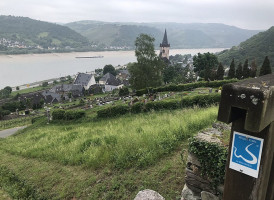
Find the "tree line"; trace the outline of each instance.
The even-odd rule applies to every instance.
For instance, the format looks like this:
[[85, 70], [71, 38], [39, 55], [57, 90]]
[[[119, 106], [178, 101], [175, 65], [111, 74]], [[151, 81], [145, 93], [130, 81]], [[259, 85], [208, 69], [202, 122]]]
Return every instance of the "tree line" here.
[[[169, 83], [184, 83], [196, 81], [198, 77], [202, 80], [210, 81], [217, 80], [224, 80], [225, 70], [223, 64], [218, 61], [218, 57], [214, 54], [209, 52], [203, 54], [199, 53], [193, 57], [193, 65], [194, 69], [191, 69], [191, 66], [187, 65], [183, 67], [181, 64], [177, 64], [167, 63], [156, 54], [154, 48], [154, 38], [145, 34], [141, 34], [136, 38], [135, 45], [135, 53], [137, 60], [137, 62], [127, 66], [131, 76], [130, 83], [134, 89], [141, 89], [151, 87], [155, 87]], [[258, 72], [258, 68], [255, 60], [253, 60], [250, 66], [247, 58], [245, 61], [243, 66], [240, 62], [236, 68], [234, 58], [231, 62], [227, 77], [230, 79], [234, 78], [241, 79], [252, 77], [260, 76], [272, 73], [268, 56], [266, 56], [262, 65]], [[176, 59], [178, 59], [177, 55]]]

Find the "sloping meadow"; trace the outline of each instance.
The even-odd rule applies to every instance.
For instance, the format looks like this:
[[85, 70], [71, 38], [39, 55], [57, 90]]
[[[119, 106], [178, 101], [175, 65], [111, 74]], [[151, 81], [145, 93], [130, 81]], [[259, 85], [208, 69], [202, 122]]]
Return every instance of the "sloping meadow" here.
[[109, 167], [119, 169], [123, 169], [135, 167], [140, 168], [155, 164], [162, 157], [179, 148], [182, 141], [202, 129], [211, 125], [216, 120], [217, 108], [215, 105], [214, 107], [155, 112], [136, 114], [128, 114], [119, 118], [105, 119], [89, 122], [70, 123], [60, 124], [56, 123], [34, 127], [14, 137], [9, 137], [1, 142], [0, 149], [9, 153], [29, 158], [35, 158], [47, 161], [54, 161], [66, 165], [80, 165], [93, 168]]

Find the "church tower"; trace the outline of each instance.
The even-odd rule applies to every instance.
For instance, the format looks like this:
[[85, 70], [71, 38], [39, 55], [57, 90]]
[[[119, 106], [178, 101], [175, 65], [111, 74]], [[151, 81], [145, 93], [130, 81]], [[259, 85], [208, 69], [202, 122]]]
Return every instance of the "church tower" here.
[[160, 43], [160, 57], [163, 58], [167, 58], [165, 59], [169, 60], [169, 54], [170, 44], [168, 42], [166, 28], [165, 31], [162, 43]]

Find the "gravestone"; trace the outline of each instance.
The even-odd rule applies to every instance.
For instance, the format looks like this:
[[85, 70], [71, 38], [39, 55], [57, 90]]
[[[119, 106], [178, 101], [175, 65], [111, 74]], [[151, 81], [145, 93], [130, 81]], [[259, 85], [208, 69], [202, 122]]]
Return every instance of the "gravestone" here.
[[228, 123], [232, 123], [229, 150], [226, 170], [223, 200], [274, 200], [274, 164], [273, 160], [274, 154], [274, 74], [268, 75], [231, 84], [224, 85], [223, 87], [219, 109], [218, 120]]

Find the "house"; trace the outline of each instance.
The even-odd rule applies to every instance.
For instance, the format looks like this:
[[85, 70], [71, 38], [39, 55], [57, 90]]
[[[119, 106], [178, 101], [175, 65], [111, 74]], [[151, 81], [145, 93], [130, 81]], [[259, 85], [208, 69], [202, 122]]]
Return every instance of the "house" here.
[[122, 82], [118, 79], [116, 79], [116, 77], [110, 73], [105, 74], [99, 81], [99, 84], [105, 86], [104, 90], [105, 92], [109, 92], [115, 89], [118, 89], [123, 87], [123, 86]]
[[88, 88], [88, 93], [91, 94], [99, 94], [103, 92], [104, 87], [100, 86], [102, 85], [97, 84], [95, 85], [90, 86], [89, 90]]
[[57, 85], [50, 89], [49, 91], [51, 92], [65, 96], [68, 96], [70, 92], [72, 96], [73, 97], [78, 97], [83, 96], [84, 92], [84, 87], [82, 85], [66, 84], [60, 84], [62, 85]]
[[[38, 92], [34, 92], [36, 93], [31, 93], [19, 95], [17, 100], [23, 102], [25, 104], [30, 104], [26, 106], [28, 106], [28, 108], [38, 109], [36, 108], [41, 108], [43, 105], [45, 101], [45, 100], [44, 96], [40, 93]], [[29, 103], [26, 102], [30, 101], [29, 102]]]
[[116, 78], [120, 80], [124, 86], [129, 86], [130, 84], [129, 85], [130, 74], [128, 70], [126, 69], [122, 69], [124, 70], [119, 70], [117, 76], [116, 74]]
[[96, 84], [94, 75], [90, 73], [91, 74], [87, 73], [78, 73], [75, 79], [73, 84], [76, 85], [80, 85], [84, 87], [86, 89], [84, 90], [88, 90], [91, 85], [95, 85]]
[[117, 76], [116, 74], [116, 78], [122, 81], [125, 80], [129, 80], [130, 76], [130, 74], [128, 70], [126, 69], [122, 69], [124, 70], [119, 70]]
[[42, 92], [43, 97], [44, 95], [45, 103], [49, 104], [49, 103], [53, 104], [51, 103], [56, 103], [60, 101], [62, 96], [63, 95], [59, 94], [53, 92], [47, 91], [43, 91], [45, 92]]

